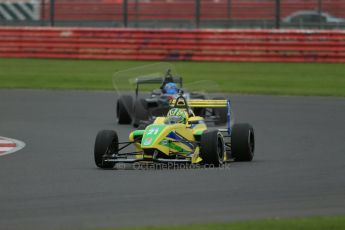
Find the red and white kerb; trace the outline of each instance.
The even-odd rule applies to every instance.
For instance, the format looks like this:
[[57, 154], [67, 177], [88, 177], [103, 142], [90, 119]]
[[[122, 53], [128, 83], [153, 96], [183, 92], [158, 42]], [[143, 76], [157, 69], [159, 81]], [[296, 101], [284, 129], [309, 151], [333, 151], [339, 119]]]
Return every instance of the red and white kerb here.
[[17, 140], [4, 137], [1, 137], [0, 135], [0, 157], [8, 154], [13, 153], [25, 147], [25, 143], [22, 142]]

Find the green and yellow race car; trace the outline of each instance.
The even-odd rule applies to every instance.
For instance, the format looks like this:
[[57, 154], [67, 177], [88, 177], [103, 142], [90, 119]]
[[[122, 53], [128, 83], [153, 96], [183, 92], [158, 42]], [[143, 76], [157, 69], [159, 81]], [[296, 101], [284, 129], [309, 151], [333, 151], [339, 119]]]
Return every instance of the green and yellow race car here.
[[[254, 137], [254, 128], [249, 124], [235, 124], [231, 127], [230, 123], [231, 119], [231, 105], [230, 100], [186, 100], [181, 94], [175, 99], [170, 102], [171, 108], [166, 117], [157, 117], [152, 124], [148, 125], [145, 129], [132, 131], [129, 136], [129, 141], [123, 142], [119, 142], [116, 131], [110, 130], [102, 130], [97, 135], [94, 148], [94, 157], [96, 165], [100, 168], [106, 169], [113, 168], [118, 162], [131, 163], [137, 162], [182, 163], [211, 165], [217, 168], [227, 161], [250, 161], [253, 159], [255, 142]], [[203, 118], [194, 114], [192, 108], [227, 108], [227, 128], [221, 129], [209, 130]], [[134, 145], [135, 150], [126, 152], [123, 151], [130, 145]]]

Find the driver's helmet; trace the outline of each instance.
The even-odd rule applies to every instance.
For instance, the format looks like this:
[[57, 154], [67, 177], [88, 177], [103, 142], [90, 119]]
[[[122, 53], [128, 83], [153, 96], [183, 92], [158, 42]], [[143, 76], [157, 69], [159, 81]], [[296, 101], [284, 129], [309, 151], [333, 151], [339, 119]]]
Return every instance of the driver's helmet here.
[[167, 115], [167, 117], [165, 121], [165, 123], [169, 124], [173, 124], [180, 123], [185, 124], [188, 117], [188, 114], [185, 109], [173, 108], [171, 109], [170, 109]]
[[176, 94], [178, 93], [178, 89], [176, 84], [172, 82], [167, 83], [164, 87], [164, 92], [167, 94], [172, 94], [170, 95]]

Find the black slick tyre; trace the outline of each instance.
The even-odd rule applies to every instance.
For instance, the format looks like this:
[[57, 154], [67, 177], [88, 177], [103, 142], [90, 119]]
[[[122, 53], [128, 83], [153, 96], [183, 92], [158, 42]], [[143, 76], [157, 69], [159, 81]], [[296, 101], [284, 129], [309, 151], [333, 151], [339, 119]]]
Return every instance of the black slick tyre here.
[[223, 163], [224, 157], [224, 141], [221, 134], [216, 130], [212, 131], [208, 131], [202, 134], [200, 141], [200, 156], [203, 160], [204, 165], [212, 165], [216, 167], [220, 167]]
[[139, 99], [135, 102], [134, 111], [134, 118], [133, 125], [136, 129], [140, 125], [141, 121], [148, 121], [149, 119], [149, 115], [147, 110], [144, 106], [144, 104], [143, 99]]
[[[193, 108], [193, 111], [196, 116], [198, 116], [205, 117], [206, 113], [206, 109], [204, 108]], [[197, 93], [191, 93], [191, 99], [202, 99], [202, 100], [206, 99], [205, 95], [204, 95]]]
[[235, 161], [252, 161], [253, 157], [254, 157], [255, 143], [254, 129], [253, 128], [250, 124], [244, 123], [242, 124], [236, 124], [232, 127], [231, 140], [231, 146], [232, 156], [234, 157]]
[[132, 97], [129, 95], [122, 95], [118, 100], [116, 110], [117, 123], [120, 124], [129, 124], [132, 122], [131, 115], [132, 105], [133, 107]]
[[94, 157], [95, 163], [99, 168], [106, 169], [114, 168], [115, 162], [105, 162], [104, 159], [109, 155], [113, 153], [118, 151], [118, 136], [116, 132], [111, 130], [103, 130], [97, 133], [94, 148]]
[[[213, 115], [214, 115], [218, 118], [215, 121], [215, 125], [223, 125], [227, 123], [227, 118], [228, 120], [227, 113], [228, 111], [226, 107], [222, 108], [214, 108], [213, 111]], [[221, 97], [217, 97], [213, 99], [217, 100], [226, 100], [225, 98]]]

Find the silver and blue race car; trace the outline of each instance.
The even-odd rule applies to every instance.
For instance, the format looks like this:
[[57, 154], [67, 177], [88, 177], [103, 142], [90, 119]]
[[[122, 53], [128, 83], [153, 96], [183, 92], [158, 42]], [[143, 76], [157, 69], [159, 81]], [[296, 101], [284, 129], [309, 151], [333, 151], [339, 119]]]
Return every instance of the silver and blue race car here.
[[[179, 92], [182, 91], [185, 98], [190, 99], [208, 99], [208, 94], [197, 92], [190, 92], [183, 90], [183, 80], [181, 76], [172, 76], [172, 72], [169, 68], [163, 77], [147, 77], [147, 76], [135, 78], [134, 85], [135, 83], [135, 95], [133, 96], [129, 94], [120, 94], [116, 104], [116, 119], [118, 124], [131, 124], [135, 127], [144, 127], [154, 121], [156, 117], [163, 116], [169, 111], [169, 101], [177, 97]], [[226, 109], [222, 108], [195, 108], [194, 113], [197, 115], [205, 118], [206, 122], [213, 122], [217, 125], [221, 125], [226, 123]], [[140, 89], [142, 88], [147, 89], [144, 85], [156, 85], [156, 88], [152, 90], [150, 94], [146, 93], [140, 94]], [[166, 88], [169, 84], [176, 85], [176, 91], [172, 93], [167, 91]], [[212, 99], [225, 99], [222, 97], [216, 97]]]

